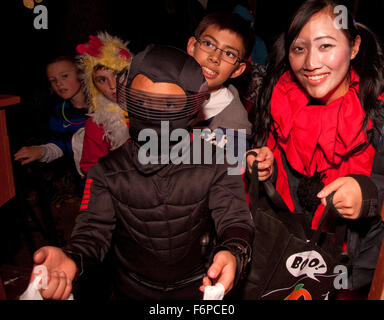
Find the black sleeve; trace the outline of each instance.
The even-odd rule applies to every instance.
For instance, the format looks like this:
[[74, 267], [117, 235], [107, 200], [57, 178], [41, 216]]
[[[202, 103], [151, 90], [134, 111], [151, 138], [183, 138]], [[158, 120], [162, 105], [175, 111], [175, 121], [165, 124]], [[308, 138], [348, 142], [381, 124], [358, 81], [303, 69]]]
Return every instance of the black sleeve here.
[[381, 215], [381, 209], [384, 198], [384, 140], [382, 136], [375, 132], [374, 136], [372, 139], [372, 145], [376, 148], [376, 152], [373, 161], [371, 176], [369, 177], [362, 175], [348, 175], [357, 180], [361, 188], [362, 192], [363, 200], [362, 207], [360, 215], [361, 218], [374, 216]]
[[82, 263], [84, 268], [90, 264], [97, 264], [103, 261], [109, 251], [112, 239], [113, 230], [115, 229], [115, 213], [110, 192], [104, 178], [102, 167], [98, 162], [88, 173], [83, 198], [81, 205], [80, 212], [76, 220], [69, 245], [64, 250], [72, 255], [81, 257]]
[[379, 216], [381, 214], [381, 210], [382, 204], [384, 200], [384, 138], [380, 136], [373, 163], [372, 171], [370, 179], [376, 186], [378, 194], [378, 199], [377, 197], [378, 202], [377, 207]]
[[360, 213], [359, 218], [363, 218], [375, 216], [378, 214], [378, 192], [377, 188], [375, 184], [369, 176], [352, 174], [347, 176], [349, 176], [353, 178], [359, 183], [362, 194], [362, 207]]
[[250, 260], [254, 231], [254, 225], [246, 199], [243, 181], [240, 175], [228, 175], [226, 167], [224, 165], [219, 167], [221, 172], [210, 190], [209, 197], [209, 206], [212, 212], [212, 217], [215, 224], [218, 241], [217, 246], [213, 251], [211, 255], [211, 260], [214, 254], [221, 250], [228, 250], [236, 257], [237, 263], [237, 270], [235, 284], [245, 269], [246, 263]]

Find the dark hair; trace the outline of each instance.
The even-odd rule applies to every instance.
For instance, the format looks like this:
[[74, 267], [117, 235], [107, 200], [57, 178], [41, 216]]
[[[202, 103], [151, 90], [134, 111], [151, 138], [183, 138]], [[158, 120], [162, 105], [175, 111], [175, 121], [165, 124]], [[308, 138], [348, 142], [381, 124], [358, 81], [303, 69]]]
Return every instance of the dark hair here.
[[199, 39], [202, 33], [209, 27], [213, 25], [218, 27], [221, 30], [229, 30], [237, 34], [242, 40], [243, 45], [244, 49], [244, 54], [243, 59], [247, 59], [250, 55], [253, 47], [255, 36], [251, 28], [250, 23], [237, 14], [225, 12], [216, 12], [206, 15], [201, 21], [197, 27], [194, 35], [196, 39]]
[[[251, 111], [250, 116], [254, 126], [254, 141], [256, 146], [264, 145], [271, 130], [273, 135], [276, 137], [276, 133], [270, 111], [270, 104], [273, 90], [280, 77], [290, 68], [288, 56], [290, 47], [292, 43], [297, 37], [301, 30], [313, 15], [323, 10], [330, 9], [330, 13], [338, 5], [345, 5], [341, 0], [308, 0], [297, 10], [292, 19], [288, 31], [280, 35], [272, 47], [269, 62], [267, 66], [267, 74], [261, 89], [255, 108]], [[377, 99], [384, 91], [384, 60], [382, 48], [377, 37], [365, 26], [359, 23], [355, 23], [348, 9], [348, 27], [341, 29], [345, 34], [351, 45], [359, 34], [361, 38], [361, 43], [359, 51], [355, 59], [351, 60], [351, 65], [354, 69], [360, 78], [359, 90], [358, 94], [365, 114], [363, 128], [366, 127], [369, 119], [373, 122], [374, 126], [382, 133], [382, 129], [378, 126], [384, 121], [384, 103]]]

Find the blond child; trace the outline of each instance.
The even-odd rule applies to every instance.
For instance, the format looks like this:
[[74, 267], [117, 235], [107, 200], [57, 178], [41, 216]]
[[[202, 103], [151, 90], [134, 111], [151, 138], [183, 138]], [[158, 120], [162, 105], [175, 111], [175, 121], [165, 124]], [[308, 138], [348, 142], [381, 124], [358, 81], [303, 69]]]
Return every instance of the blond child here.
[[47, 64], [46, 71], [47, 77], [53, 92], [64, 100], [54, 107], [53, 113], [49, 120], [49, 124], [52, 134], [47, 144], [31, 146], [25, 146], [15, 153], [14, 159], [24, 165], [37, 160], [48, 163], [61, 157], [67, 152], [73, 155], [72, 135], [80, 129], [83, 128], [88, 117], [87, 114], [88, 110], [85, 95], [82, 89], [79, 71], [76, 66], [76, 62], [74, 58], [66, 56], [60, 56]]

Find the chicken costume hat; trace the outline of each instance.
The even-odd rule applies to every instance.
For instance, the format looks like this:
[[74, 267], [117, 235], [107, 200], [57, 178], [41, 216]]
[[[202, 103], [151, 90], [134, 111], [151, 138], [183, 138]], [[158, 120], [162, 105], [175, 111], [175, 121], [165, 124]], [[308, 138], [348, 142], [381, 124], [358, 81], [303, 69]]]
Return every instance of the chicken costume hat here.
[[121, 109], [117, 103], [106, 98], [95, 86], [93, 78], [93, 74], [96, 66], [102, 66], [114, 70], [118, 73], [122, 70], [130, 67], [132, 55], [128, 49], [127, 44], [118, 38], [112, 36], [105, 32], [100, 32], [96, 36], [90, 35], [88, 44], [80, 44], [75, 48], [79, 54], [77, 57], [80, 69], [83, 71], [82, 80], [87, 96], [89, 107], [90, 115], [96, 124], [103, 127], [104, 131], [104, 138], [110, 142], [112, 151], [123, 144], [129, 137], [129, 132], [127, 126], [128, 120], [128, 116], [127, 112]]

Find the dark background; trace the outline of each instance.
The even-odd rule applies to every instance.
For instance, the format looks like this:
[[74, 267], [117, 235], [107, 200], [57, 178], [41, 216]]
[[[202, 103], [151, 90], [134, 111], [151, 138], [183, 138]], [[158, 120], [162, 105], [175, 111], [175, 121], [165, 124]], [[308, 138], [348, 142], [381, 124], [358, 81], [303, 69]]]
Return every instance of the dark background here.
[[[185, 49], [188, 40], [198, 23], [205, 14], [217, 10], [232, 11], [236, 4], [246, 0], [208, 0], [208, 5], [205, 10], [198, 0], [138, 0], [134, 1], [102, 0], [43, 0], [40, 4], [46, 6], [48, 13], [48, 29], [35, 29], [33, 23], [36, 16], [33, 10], [25, 7], [22, 0], [1, 1], [0, 12], [0, 30], [1, 34], [0, 49], [1, 65], [0, 94], [13, 94], [21, 97], [21, 103], [6, 109], [11, 152], [13, 154], [23, 146], [45, 143], [49, 134], [48, 121], [52, 108], [56, 103], [57, 97], [51, 94], [45, 72], [46, 63], [51, 59], [60, 55], [76, 55], [75, 48], [77, 44], [87, 42], [90, 34], [95, 34], [99, 31], [106, 31], [112, 35], [118, 36], [125, 41], [129, 41], [128, 47], [134, 54], [142, 50], [150, 43], [170, 44]], [[256, 32], [264, 41], [269, 48], [279, 33], [286, 30], [289, 18], [304, 0], [250, 0], [256, 3], [256, 19], [255, 26]], [[353, 12], [356, 20], [366, 24], [378, 34], [380, 38], [384, 39], [382, 17], [384, 10], [384, 0], [346, 0], [347, 4]], [[15, 168], [20, 164], [14, 163]]]
[[[9, 125], [10, 135], [18, 134], [20, 128], [27, 130], [35, 128], [39, 131], [44, 127], [43, 119], [52, 106], [45, 110], [50, 97], [48, 84], [45, 78], [45, 64], [49, 59], [63, 54], [74, 55], [76, 44], [87, 42], [89, 34], [94, 34], [98, 31], [106, 31], [129, 42], [129, 47], [134, 53], [143, 49], [147, 44], [154, 42], [174, 45], [184, 49], [189, 37], [204, 14], [211, 11], [220, 10], [231, 11], [239, 1], [233, 0], [209, 0], [206, 11], [197, 0], [140, 0], [136, 1], [98, 0], [44, 0], [40, 3], [48, 8], [48, 30], [34, 30], [33, 21], [36, 16], [31, 9], [24, 7], [22, 0], [2, 1], [0, 10], [1, 14], [0, 24], [1, 36], [1, 62], [0, 93], [20, 95], [23, 103], [17, 109], [17, 131], [13, 127], [13, 123]], [[269, 47], [279, 32], [286, 29], [287, 20], [303, 1], [299, 0], [258, 0], [256, 14], [256, 31], [264, 40]], [[383, 39], [383, 30], [382, 15], [384, 11], [384, 0], [349, 0], [350, 7], [354, 12], [357, 21], [367, 24]], [[9, 121], [13, 120], [10, 114]]]
[[[12, 155], [22, 146], [45, 143], [49, 136], [48, 119], [56, 99], [50, 92], [45, 73], [45, 65], [50, 59], [62, 55], [76, 55], [75, 48], [77, 44], [87, 42], [90, 34], [95, 34], [99, 31], [105, 31], [124, 40], [129, 42], [128, 47], [134, 54], [142, 50], [150, 43], [170, 44], [185, 49], [188, 40], [198, 23], [205, 14], [216, 10], [231, 11], [240, 0], [209, 0], [207, 8], [203, 8], [197, 0], [129, 0], [125, 1], [109, 0], [42, 0], [41, 4], [48, 8], [48, 30], [36, 30], [32, 24], [36, 16], [31, 9], [24, 7], [22, 0], [1, 1], [0, 10], [0, 71], [0, 94], [13, 94], [21, 97], [21, 103], [6, 108], [7, 125]], [[21, 167], [19, 163], [13, 163], [17, 193], [16, 198], [0, 209], [0, 266], [4, 262], [15, 264], [13, 260], [14, 254], [19, 248], [19, 236], [21, 225], [29, 231], [30, 217], [25, 218], [24, 209], [32, 200], [25, 201], [29, 188], [27, 181], [43, 190], [50, 190], [52, 177], [45, 175], [64, 170], [59, 159], [50, 166], [37, 163]], [[256, 32], [265, 42], [269, 48], [279, 33], [287, 29], [287, 21], [303, 0], [252, 0], [257, 3], [256, 16]], [[384, 0], [347, 0], [356, 20], [365, 24], [375, 31], [383, 42], [384, 36], [383, 20]], [[53, 215], [69, 221], [65, 225], [70, 226], [78, 209], [77, 203], [71, 203], [72, 209], [67, 206], [56, 208]], [[60, 196], [72, 193], [65, 186], [70, 187], [74, 184], [54, 184]], [[47, 196], [44, 191], [39, 192], [40, 197]], [[19, 293], [25, 288], [17, 287]], [[29, 281], [27, 272], [24, 281]], [[10, 272], [9, 278], [16, 278]], [[72, 228], [65, 228], [69, 233]], [[49, 205], [48, 201], [41, 201]]]
[[[198, 22], [206, 12], [217, 10], [224, 10], [231, 11], [235, 5], [242, 1], [230, 0], [209, 0], [206, 11], [197, 0], [139, 0], [135, 1], [99, 0], [44, 0], [40, 3], [48, 8], [48, 30], [37, 30], [32, 26], [35, 15], [32, 9], [24, 8], [22, 0], [2, 1], [0, 10], [1, 14], [0, 24], [1, 36], [1, 92], [16, 94], [26, 98], [41, 91], [41, 86], [46, 84], [45, 79], [45, 64], [50, 58], [65, 54], [76, 54], [75, 49], [76, 45], [88, 41], [89, 34], [94, 34], [98, 31], [108, 31], [111, 35], [116, 35], [129, 42], [129, 48], [134, 52], [144, 49], [147, 44], [153, 42], [171, 44], [185, 49], [188, 38], [193, 32]], [[303, 0], [257, 0], [256, 31], [269, 46], [278, 33], [286, 29], [287, 20]], [[384, 12], [384, 0], [347, 0], [356, 16], [356, 20], [366, 24], [383, 38], [383, 29], [382, 16]]]
[[[135, 1], [99, 0], [43, 0], [40, 4], [48, 8], [48, 29], [34, 29], [33, 22], [36, 16], [31, 9], [24, 7], [22, 0], [2, 1], [0, 9], [1, 48], [0, 52], [1, 62], [0, 93], [19, 95], [22, 102], [18, 105], [7, 108], [7, 122], [12, 154], [25, 144], [44, 143], [48, 132], [48, 118], [56, 98], [50, 92], [45, 73], [45, 65], [51, 59], [60, 55], [76, 55], [75, 48], [77, 44], [87, 42], [90, 34], [95, 34], [99, 31], [106, 31], [129, 42], [128, 46], [133, 53], [143, 50], [147, 44], [154, 42], [173, 45], [185, 49], [187, 41], [204, 14], [217, 10], [232, 11], [235, 5], [243, 0], [209, 0], [205, 10], [198, 0], [139, 0]], [[268, 48], [272, 44], [277, 35], [287, 28], [287, 20], [304, 0], [252, 0], [257, 3], [256, 16], [256, 32], [265, 42]], [[384, 10], [384, 0], [346, 0], [357, 21], [364, 23], [376, 32], [383, 41], [384, 35], [382, 17]]]
[[[34, 29], [33, 22], [36, 16], [31, 9], [25, 7], [22, 0], [12, 0], [1, 3], [0, 12], [1, 48], [0, 52], [1, 62], [0, 93], [19, 95], [22, 102], [18, 105], [7, 108], [7, 122], [12, 154], [25, 144], [44, 143], [48, 132], [48, 118], [56, 98], [50, 92], [45, 73], [45, 65], [51, 59], [60, 55], [76, 55], [75, 48], [77, 44], [87, 42], [90, 34], [95, 34], [99, 31], [105, 31], [129, 42], [128, 47], [134, 53], [142, 50], [150, 43], [170, 44], [185, 49], [187, 41], [204, 14], [217, 10], [232, 11], [235, 5], [243, 0], [209, 0], [205, 10], [198, 0], [139, 0], [135, 1], [99, 0], [43, 0], [40, 4], [48, 8], [48, 29]], [[287, 29], [287, 20], [304, 0], [253, 0], [256, 4], [256, 32], [269, 47], [280, 32]], [[384, 39], [382, 17], [384, 10], [384, 0], [346, 0], [357, 21], [364, 23], [376, 32], [380, 38]]]

